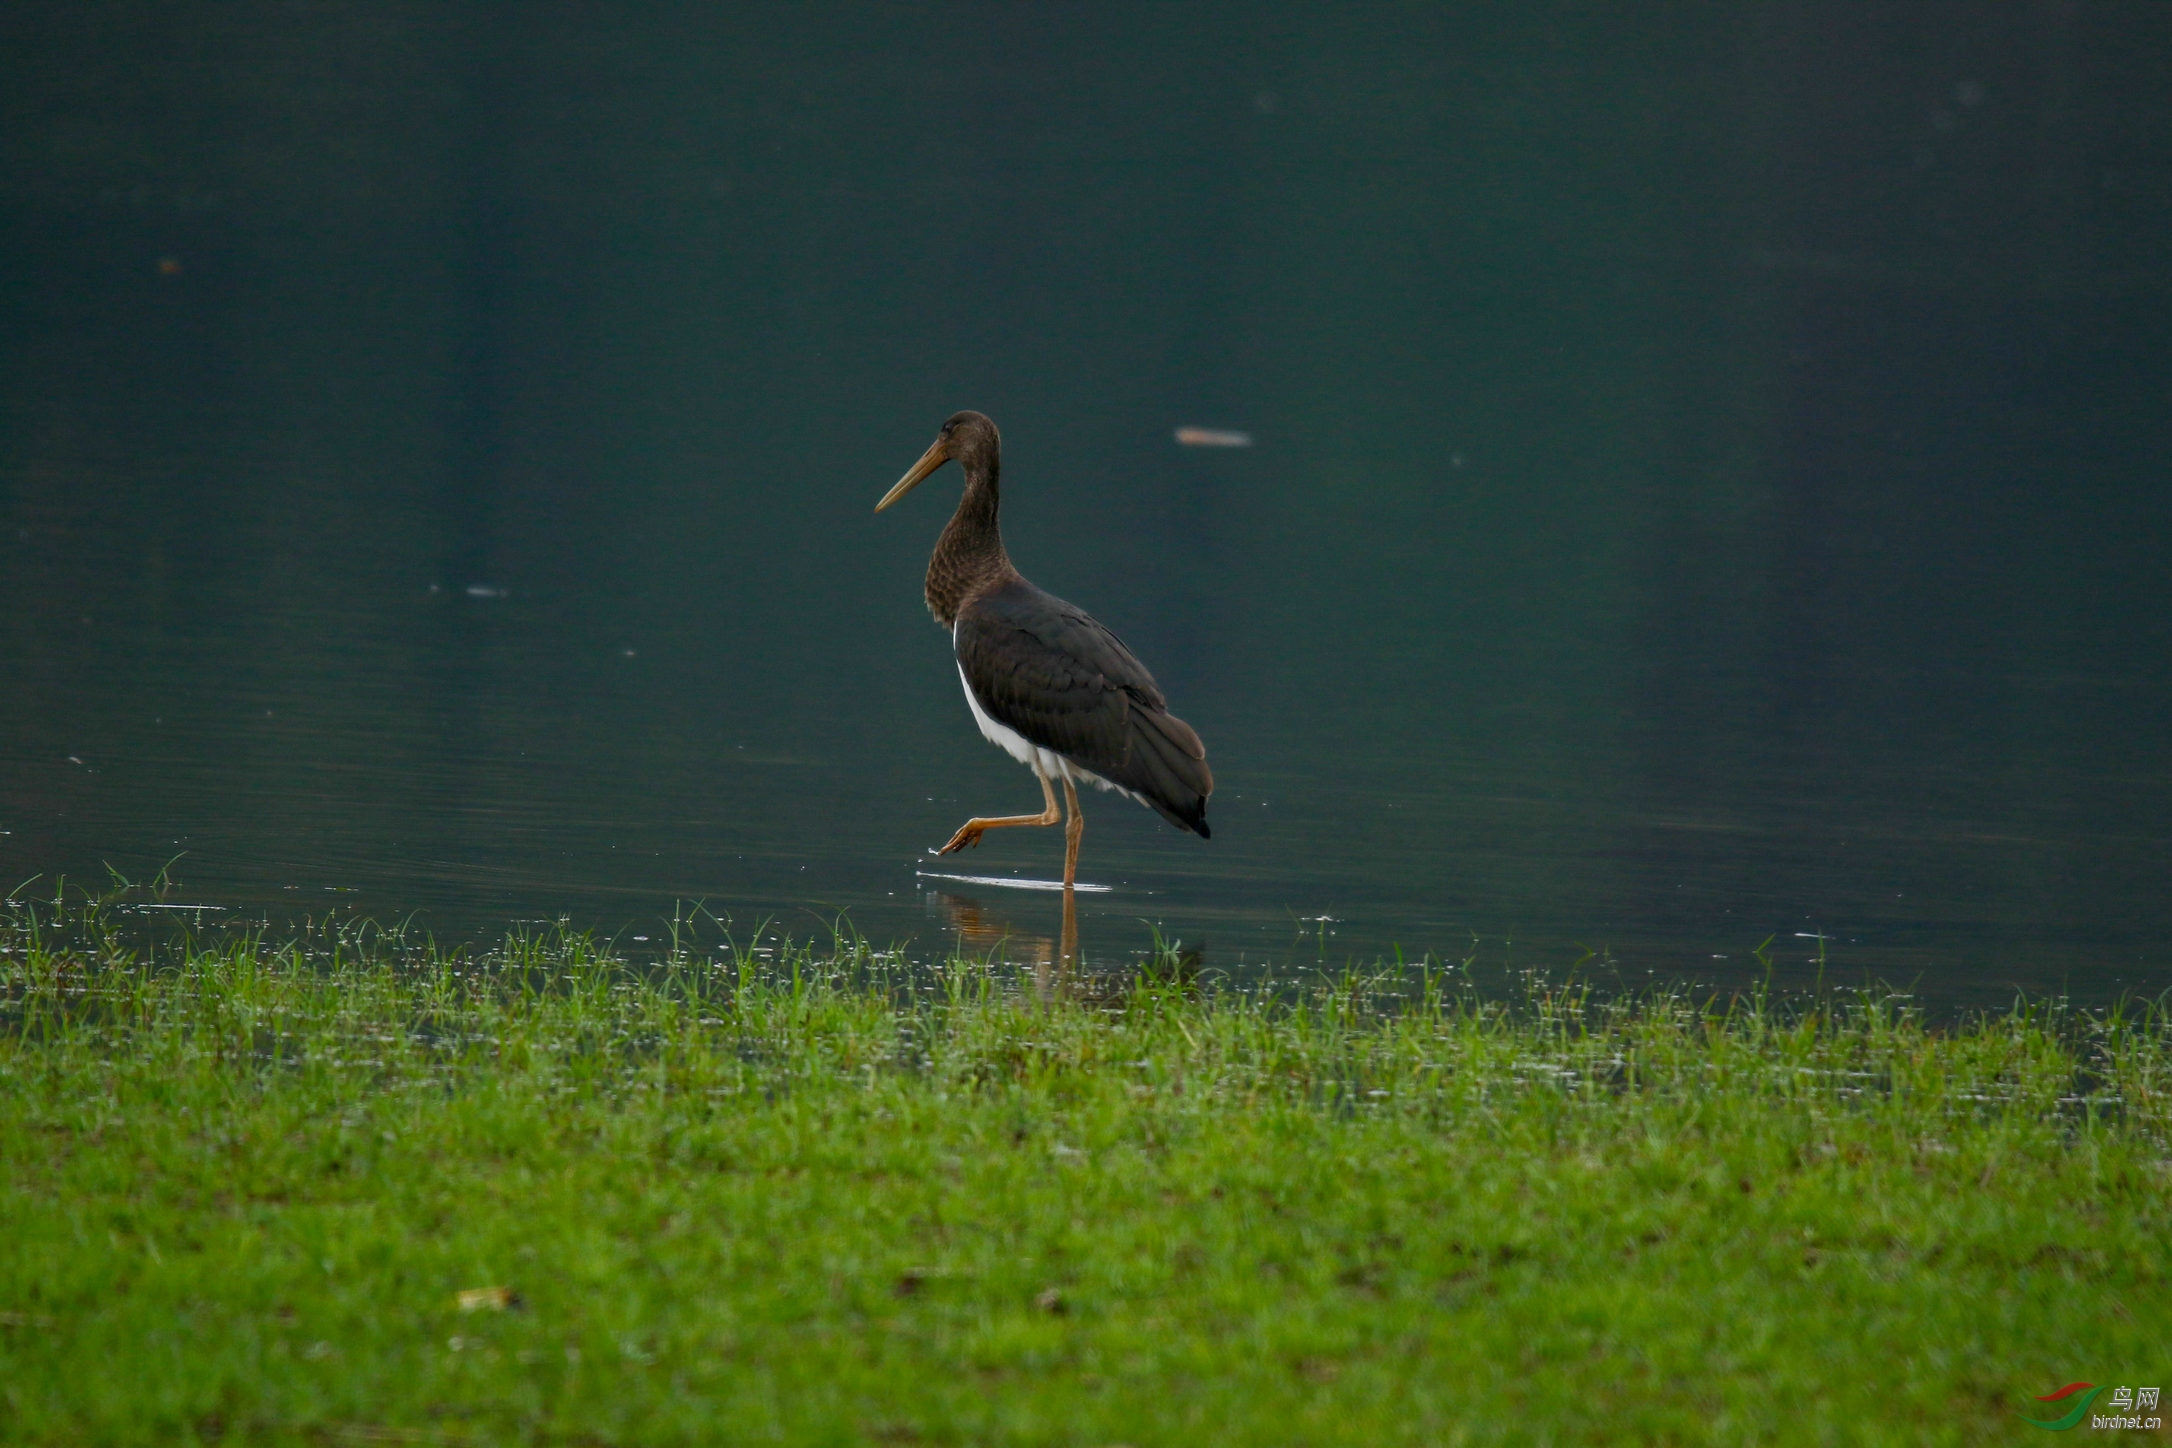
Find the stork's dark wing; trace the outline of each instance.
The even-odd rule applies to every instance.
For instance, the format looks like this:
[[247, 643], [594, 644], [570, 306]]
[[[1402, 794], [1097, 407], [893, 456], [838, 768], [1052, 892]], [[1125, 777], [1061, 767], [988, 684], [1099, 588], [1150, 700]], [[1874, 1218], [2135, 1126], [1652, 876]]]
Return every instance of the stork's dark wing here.
[[1204, 837], [1210, 835], [1203, 813], [1213, 785], [1202, 742], [1188, 724], [1168, 713], [1165, 699], [1147, 670], [1117, 637], [1087, 614], [1018, 578], [969, 600], [957, 613], [955, 648], [967, 685], [987, 715], [1027, 739], [1144, 798], [1167, 820]]

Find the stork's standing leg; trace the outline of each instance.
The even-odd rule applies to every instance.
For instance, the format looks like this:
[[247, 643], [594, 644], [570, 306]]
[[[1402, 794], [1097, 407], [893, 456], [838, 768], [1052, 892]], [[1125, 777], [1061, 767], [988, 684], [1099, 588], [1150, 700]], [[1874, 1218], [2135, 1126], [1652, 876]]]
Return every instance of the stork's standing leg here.
[[1067, 774], [1064, 779], [1064, 788], [1068, 813], [1066, 832], [1066, 853], [1063, 877], [1063, 887], [1068, 898], [1074, 887], [1078, 851], [1083, 832], [1083, 816], [1072, 780]]
[[994, 828], [1056, 825], [1062, 818], [1050, 779], [1036, 770], [1044, 792], [1044, 811], [1040, 814], [993, 818], [973, 818], [960, 828], [937, 854], [948, 854], [976, 844], [985, 831]]
[[1063, 879], [1061, 943], [1059, 948], [1060, 972], [1066, 977], [1076, 968], [1078, 961], [1078, 945], [1075, 886], [1075, 875], [1078, 851], [1083, 832], [1083, 816], [1072, 779], [1066, 774], [1064, 784], [1068, 816], [1066, 826], [1066, 855]]

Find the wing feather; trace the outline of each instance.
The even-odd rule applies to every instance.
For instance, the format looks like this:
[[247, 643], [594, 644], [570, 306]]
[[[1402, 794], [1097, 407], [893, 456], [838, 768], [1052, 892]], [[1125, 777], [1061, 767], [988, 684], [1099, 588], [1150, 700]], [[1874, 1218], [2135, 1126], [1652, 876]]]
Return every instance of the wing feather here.
[[1153, 677], [1116, 636], [1088, 614], [1018, 578], [967, 601], [958, 613], [954, 641], [962, 672], [982, 710], [1029, 741], [1145, 798], [1158, 812], [1178, 826], [1206, 836], [1205, 805], [1214, 785], [1197, 732], [1171, 714]]

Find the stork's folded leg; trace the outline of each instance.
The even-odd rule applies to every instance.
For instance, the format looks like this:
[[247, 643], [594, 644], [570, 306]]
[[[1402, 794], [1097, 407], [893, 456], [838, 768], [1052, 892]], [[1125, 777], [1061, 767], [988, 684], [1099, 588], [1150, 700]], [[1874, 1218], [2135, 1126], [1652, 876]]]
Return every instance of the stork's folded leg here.
[[956, 832], [948, 843], [939, 850], [937, 854], [949, 854], [977, 844], [984, 831], [997, 828], [1056, 825], [1062, 819], [1051, 782], [1046, 775], [1038, 775], [1044, 794], [1044, 811], [1037, 815], [971, 819]]
[[1066, 831], [1066, 853], [1063, 877], [1063, 888], [1069, 893], [1074, 887], [1078, 851], [1083, 832], [1083, 818], [1073, 781], [1066, 775], [1064, 785], [1068, 816]]

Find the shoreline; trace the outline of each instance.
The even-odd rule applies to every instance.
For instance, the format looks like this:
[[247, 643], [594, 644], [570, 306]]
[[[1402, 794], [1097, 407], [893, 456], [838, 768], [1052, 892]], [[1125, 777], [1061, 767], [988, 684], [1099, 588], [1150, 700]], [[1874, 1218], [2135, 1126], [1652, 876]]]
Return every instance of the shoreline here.
[[939, 970], [776, 946], [635, 967], [578, 934], [514, 936], [495, 951], [445, 954], [383, 934], [306, 949], [237, 936], [146, 959], [86, 918], [24, 920], [0, 924], [0, 1389], [20, 1441], [661, 1441], [765, 1435], [792, 1441], [1172, 1442], [1207, 1428], [1234, 1442], [1428, 1442], [1452, 1439], [1980, 1442], [2062, 1381], [2154, 1381], [2172, 1085], [2172, 1031], [2161, 1009], [2073, 1011], [2035, 1003], [1939, 1029], [1890, 994], [1722, 1003], [1537, 984], [1523, 1001], [1485, 1001], [1451, 979], [1348, 972], [1278, 994], [1187, 978], [1179, 956], [1135, 977], [1042, 986], [1030, 971], [960, 959]]

